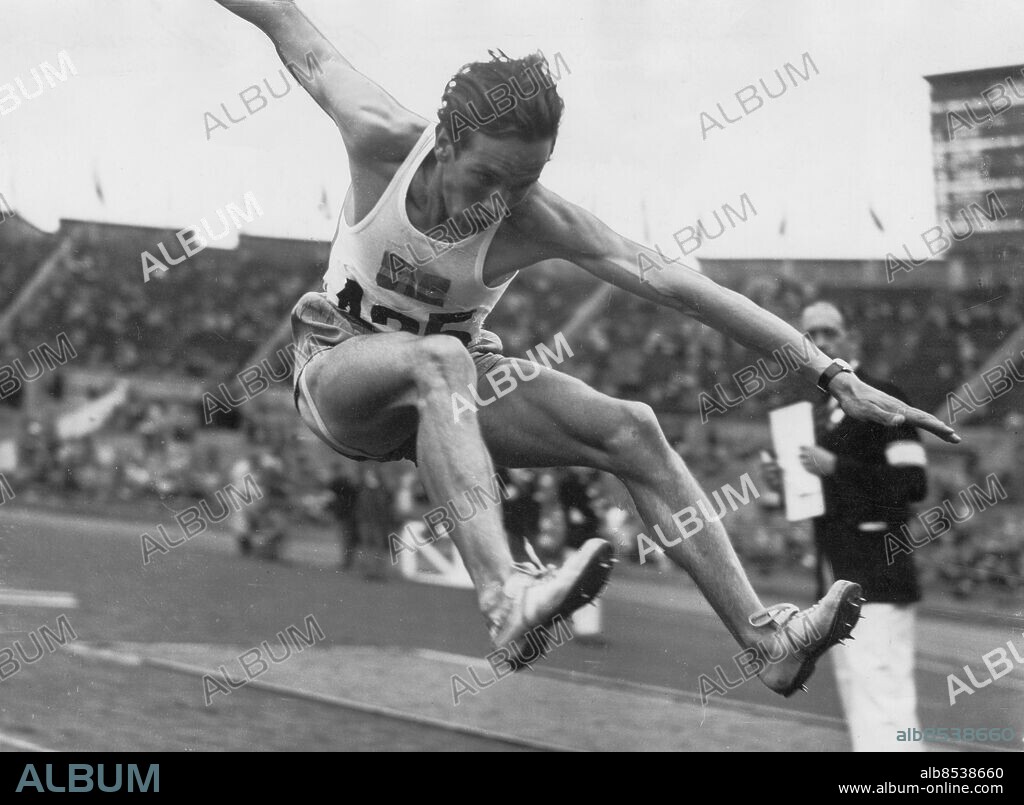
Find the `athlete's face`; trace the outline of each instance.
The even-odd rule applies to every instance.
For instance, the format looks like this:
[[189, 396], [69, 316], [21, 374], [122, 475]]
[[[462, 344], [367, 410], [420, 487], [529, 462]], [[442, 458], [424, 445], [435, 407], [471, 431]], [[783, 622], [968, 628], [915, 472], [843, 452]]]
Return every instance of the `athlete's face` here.
[[476, 131], [461, 143], [457, 152], [445, 135], [438, 139], [438, 159], [442, 169], [442, 191], [447, 211], [452, 216], [460, 215], [477, 203], [493, 210], [497, 196], [509, 210], [522, 201], [536, 184], [544, 167], [550, 158], [554, 142], [550, 138], [534, 141], [525, 141], [518, 138], [496, 138]]

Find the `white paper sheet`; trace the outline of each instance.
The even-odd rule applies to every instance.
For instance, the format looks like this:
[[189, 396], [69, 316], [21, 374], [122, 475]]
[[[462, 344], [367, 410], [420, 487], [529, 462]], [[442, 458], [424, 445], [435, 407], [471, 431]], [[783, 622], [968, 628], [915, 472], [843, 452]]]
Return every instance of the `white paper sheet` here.
[[799, 460], [799, 451], [801, 447], [815, 444], [813, 416], [811, 402], [801, 402], [769, 412], [773, 445], [779, 466], [782, 470], [785, 505], [787, 521], [795, 522], [819, 516], [825, 513], [823, 490], [821, 479], [805, 470]]
[[9, 472], [14, 472], [17, 468], [17, 449], [16, 442], [12, 439], [0, 441], [0, 471]]

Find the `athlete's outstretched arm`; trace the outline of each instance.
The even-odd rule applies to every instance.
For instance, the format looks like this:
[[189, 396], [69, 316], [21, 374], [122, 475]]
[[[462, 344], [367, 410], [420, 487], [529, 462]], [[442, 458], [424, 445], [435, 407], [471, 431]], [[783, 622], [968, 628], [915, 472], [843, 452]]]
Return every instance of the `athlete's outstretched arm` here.
[[[545, 244], [545, 256], [569, 260], [599, 278], [652, 301], [681, 311], [768, 358], [775, 354], [801, 355], [800, 375], [813, 384], [833, 361], [790, 325], [742, 295], [718, 285], [701, 272], [619, 235], [593, 215], [538, 185], [530, 200], [530, 235]], [[856, 418], [890, 426], [906, 423], [922, 428], [949, 442], [958, 443], [961, 438], [945, 423], [878, 390], [847, 372], [834, 377], [829, 388], [847, 414]]]
[[[338, 126], [350, 156], [391, 161], [404, 158], [408, 150], [409, 136], [414, 141], [428, 122], [405, 108], [378, 85], [356, 70], [326, 38], [292, 0], [216, 0], [220, 5], [259, 28], [272, 40], [283, 62], [303, 69], [290, 69], [296, 79]], [[311, 64], [320, 66], [321, 71], [309, 68]]]

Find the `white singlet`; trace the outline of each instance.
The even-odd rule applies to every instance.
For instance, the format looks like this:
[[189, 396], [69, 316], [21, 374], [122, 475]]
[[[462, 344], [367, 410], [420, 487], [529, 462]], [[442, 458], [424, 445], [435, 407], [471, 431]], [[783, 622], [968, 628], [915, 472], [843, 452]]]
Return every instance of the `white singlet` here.
[[[496, 195], [486, 204], [474, 203], [470, 214], [458, 224], [451, 219], [423, 234], [412, 225], [406, 211], [406, 198], [414, 175], [435, 144], [434, 127], [427, 127], [371, 211], [354, 226], [347, 225], [343, 207], [322, 288], [334, 304], [380, 331], [404, 331], [422, 335], [450, 332], [469, 347], [497, 342], [496, 336], [482, 329], [483, 322], [515, 276], [496, 288], [486, 286], [481, 274], [488, 248], [509, 208]], [[344, 206], [349, 205], [352, 188]], [[468, 232], [458, 229], [472, 226]]]

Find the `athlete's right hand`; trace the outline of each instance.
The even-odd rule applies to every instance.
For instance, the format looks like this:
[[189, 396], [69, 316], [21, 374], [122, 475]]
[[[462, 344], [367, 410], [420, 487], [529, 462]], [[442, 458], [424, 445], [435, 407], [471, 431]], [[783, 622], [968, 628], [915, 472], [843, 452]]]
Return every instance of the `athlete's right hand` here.
[[839, 402], [844, 412], [853, 418], [890, 427], [906, 424], [923, 429], [952, 444], [961, 443], [961, 438], [950, 426], [933, 416], [911, 406], [873, 387], [859, 379], [853, 373], [843, 372], [834, 377], [829, 386], [829, 391]]

